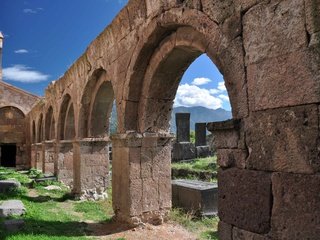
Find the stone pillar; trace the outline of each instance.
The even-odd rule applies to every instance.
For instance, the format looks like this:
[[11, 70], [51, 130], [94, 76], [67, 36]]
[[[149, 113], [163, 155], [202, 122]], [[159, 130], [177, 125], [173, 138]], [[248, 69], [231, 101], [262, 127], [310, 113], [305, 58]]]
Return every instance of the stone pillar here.
[[190, 113], [176, 113], [176, 138], [178, 143], [183, 142], [190, 142]]
[[172, 136], [168, 134], [154, 134], [150, 133], [140, 134], [133, 132], [123, 134], [119, 134], [112, 137], [113, 153], [112, 188], [113, 198], [113, 207], [118, 221], [123, 221], [133, 225], [143, 222], [145, 223], [160, 224], [165, 220], [167, 214], [171, 207], [171, 142]]
[[44, 158], [43, 165], [43, 173], [50, 175], [55, 175], [56, 171], [57, 159], [57, 145], [55, 140], [51, 141], [45, 141], [43, 144], [43, 154]]
[[41, 143], [37, 143], [36, 145], [35, 143], [36, 159], [35, 166], [37, 170], [42, 171], [43, 171], [43, 160], [44, 162], [43, 155], [43, 144]]
[[74, 180], [73, 192], [75, 195], [83, 199], [95, 199], [93, 200], [103, 199], [107, 197], [106, 191], [109, 184], [109, 151], [110, 141], [109, 139], [95, 138], [88, 138], [73, 142], [74, 148], [73, 165], [74, 169], [73, 182]]
[[63, 140], [65, 141], [60, 141], [58, 144], [57, 150], [58, 154], [57, 159], [57, 164], [56, 173], [58, 180], [70, 187], [73, 187], [73, 142], [69, 140]]
[[37, 151], [37, 149], [36, 144], [32, 144], [31, 147], [31, 168], [36, 168]]

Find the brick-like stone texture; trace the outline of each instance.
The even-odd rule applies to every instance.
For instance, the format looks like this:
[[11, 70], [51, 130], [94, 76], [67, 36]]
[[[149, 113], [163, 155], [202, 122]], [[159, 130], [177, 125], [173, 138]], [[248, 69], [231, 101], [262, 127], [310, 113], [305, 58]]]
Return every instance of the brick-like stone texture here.
[[253, 169], [302, 173], [310, 173], [319, 171], [320, 164], [319, 153], [319, 116], [318, 105], [313, 105], [301, 106], [288, 108], [278, 109], [261, 112], [253, 113], [246, 125], [246, 141], [249, 151], [249, 157], [247, 161], [247, 167]]
[[250, 232], [234, 227], [233, 230], [233, 236], [232, 240], [271, 240], [271, 238], [267, 235], [258, 234]]
[[218, 233], [219, 239], [224, 240], [233, 240], [232, 235], [232, 227], [233, 229], [232, 225], [226, 223], [222, 221], [221, 220], [218, 224]]
[[320, 226], [320, 184], [319, 186], [320, 179], [320, 175], [308, 175], [284, 173], [274, 173], [272, 176], [272, 185], [274, 200], [271, 222], [273, 239], [307, 239], [314, 240], [319, 239], [320, 231], [319, 224]]
[[225, 222], [246, 230], [258, 233], [267, 233], [270, 229], [270, 217], [272, 204], [271, 195], [271, 174], [266, 172], [259, 171], [241, 170], [233, 168], [234, 169], [222, 170], [218, 171], [219, 186], [218, 190], [219, 200], [218, 204], [219, 208], [219, 218]]
[[243, 24], [244, 45], [246, 53], [246, 63], [249, 64], [262, 61], [262, 60], [279, 56], [296, 51], [299, 49], [307, 47], [307, 37], [305, 33], [304, 1], [298, 0], [278, 0], [276, 1], [265, 1], [253, 7], [244, 15]]

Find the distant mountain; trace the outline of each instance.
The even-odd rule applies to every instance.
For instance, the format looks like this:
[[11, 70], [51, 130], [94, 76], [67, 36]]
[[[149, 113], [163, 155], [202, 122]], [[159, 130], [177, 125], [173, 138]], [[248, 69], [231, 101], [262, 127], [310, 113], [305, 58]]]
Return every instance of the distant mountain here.
[[171, 127], [171, 132], [175, 133], [176, 131], [175, 113], [190, 113], [190, 126], [191, 130], [195, 130], [195, 123], [208, 122], [222, 121], [227, 120], [232, 118], [232, 113], [223, 109], [220, 108], [215, 110], [206, 108], [204, 107], [199, 106], [197, 107], [178, 107], [173, 109], [172, 115], [170, 123]]
[[[232, 117], [232, 113], [221, 108], [214, 110], [198, 106], [200, 107], [178, 107], [173, 109], [172, 115], [170, 123], [171, 128], [171, 132], [176, 133], [176, 129], [175, 116], [176, 113], [189, 113], [191, 114], [190, 119], [190, 127], [193, 131], [195, 127], [195, 123], [204, 122], [209, 122], [222, 121], [233, 118]], [[110, 124], [110, 130], [111, 134], [116, 132], [117, 124], [116, 112], [115, 107], [113, 107], [112, 112]]]

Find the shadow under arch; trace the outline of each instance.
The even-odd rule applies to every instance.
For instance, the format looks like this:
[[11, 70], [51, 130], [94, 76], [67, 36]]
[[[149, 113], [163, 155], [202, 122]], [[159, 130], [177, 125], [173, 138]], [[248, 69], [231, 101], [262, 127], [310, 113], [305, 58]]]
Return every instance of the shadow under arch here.
[[112, 84], [107, 77], [107, 72], [102, 68], [95, 70], [90, 78], [83, 92], [81, 100], [81, 104], [79, 120], [79, 138], [98, 137], [104, 137], [109, 136], [110, 119], [113, 105], [115, 97]]
[[39, 119], [38, 118], [37, 131], [37, 143], [41, 143], [43, 140], [43, 115], [41, 112]]
[[71, 140], [75, 138], [75, 119], [73, 103], [70, 95], [69, 94], [65, 94], [63, 98], [62, 105], [61, 103], [60, 109], [58, 127], [59, 125], [58, 132], [58, 136], [59, 140]]
[[53, 108], [54, 107], [50, 106], [47, 111], [46, 113], [45, 120], [45, 140], [51, 140], [55, 138], [55, 120], [53, 112]]

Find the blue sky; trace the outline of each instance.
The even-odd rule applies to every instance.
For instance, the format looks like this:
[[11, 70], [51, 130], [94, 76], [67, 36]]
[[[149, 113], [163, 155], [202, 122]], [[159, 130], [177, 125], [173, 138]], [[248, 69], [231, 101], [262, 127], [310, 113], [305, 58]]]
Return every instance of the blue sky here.
[[[5, 38], [3, 53], [3, 75], [6, 82], [26, 90], [42, 97], [45, 89], [50, 82], [59, 78], [85, 50], [90, 43], [112, 20], [126, 3], [126, 0], [20, 0], [1, 0], [0, 7], [0, 28]], [[221, 107], [230, 110], [227, 94], [223, 84], [223, 78], [211, 61], [203, 54], [190, 67], [185, 74], [177, 93], [175, 106], [203, 106], [214, 109]]]

